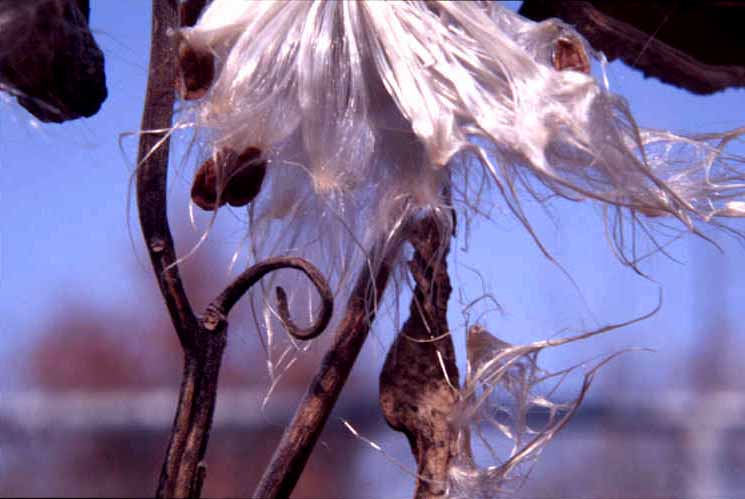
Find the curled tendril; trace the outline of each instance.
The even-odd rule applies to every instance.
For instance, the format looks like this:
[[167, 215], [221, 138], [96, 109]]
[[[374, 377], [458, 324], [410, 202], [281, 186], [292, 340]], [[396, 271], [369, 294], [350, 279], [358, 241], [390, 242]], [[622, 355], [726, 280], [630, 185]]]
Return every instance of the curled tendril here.
[[231, 309], [244, 294], [255, 284], [268, 273], [285, 268], [293, 268], [301, 271], [308, 277], [315, 287], [321, 297], [321, 311], [316, 321], [306, 328], [300, 328], [291, 320], [286, 293], [281, 287], [276, 287], [279, 317], [289, 334], [300, 340], [307, 340], [317, 337], [325, 330], [329, 323], [333, 312], [333, 294], [325, 278], [316, 267], [306, 260], [298, 257], [274, 257], [262, 261], [252, 266], [244, 271], [212, 302], [211, 307], [224, 315], [228, 314]]
[[[323, 297], [324, 303], [323, 311], [316, 324], [312, 324], [306, 328], [300, 328], [292, 321], [290, 317], [286, 292], [283, 288], [278, 286], [276, 289], [276, 294], [280, 319], [288, 332], [294, 337], [300, 340], [310, 340], [320, 335], [327, 325], [332, 315], [333, 304], [330, 300], [327, 307], [326, 297]], [[330, 294], [327, 299], [332, 300]]]

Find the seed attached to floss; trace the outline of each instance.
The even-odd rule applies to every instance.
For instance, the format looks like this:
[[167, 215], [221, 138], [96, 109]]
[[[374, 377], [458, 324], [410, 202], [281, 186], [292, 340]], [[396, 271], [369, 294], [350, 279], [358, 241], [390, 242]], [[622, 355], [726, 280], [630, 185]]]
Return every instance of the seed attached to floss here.
[[206, 94], [213, 81], [215, 72], [214, 65], [214, 55], [208, 51], [201, 51], [196, 49], [190, 45], [184, 39], [180, 39], [178, 46], [178, 65], [180, 74], [178, 80], [178, 91], [183, 100], [194, 100], [199, 99]]
[[590, 65], [588, 57], [582, 44], [579, 40], [571, 38], [559, 38], [556, 42], [552, 56], [552, 63], [555, 69], [561, 71], [565, 70], [576, 71], [586, 74], [590, 74]]
[[[229, 204], [234, 207], [239, 207], [247, 205], [259, 194], [266, 171], [267, 162], [261, 158], [261, 150], [254, 147], [249, 147], [240, 155], [230, 148], [220, 149], [213, 157], [206, 160], [198, 169], [194, 179], [191, 191], [191, 198], [196, 205], [207, 211], [211, 211], [225, 204]], [[219, 192], [219, 205], [217, 202]]]

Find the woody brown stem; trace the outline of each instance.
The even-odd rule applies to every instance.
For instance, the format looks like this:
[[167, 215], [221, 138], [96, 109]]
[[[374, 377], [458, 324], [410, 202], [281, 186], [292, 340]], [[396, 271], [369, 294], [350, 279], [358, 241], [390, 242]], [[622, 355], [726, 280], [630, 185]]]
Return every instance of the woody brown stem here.
[[184, 350], [184, 370], [176, 416], [156, 495], [160, 497], [176, 497], [199, 496], [206, 469], [198, 464], [204, 454], [215, 400], [220, 361], [226, 340], [226, 325], [223, 321], [209, 332], [194, 314], [180, 278], [173, 241], [167, 218], [166, 192], [169, 143], [165, 130], [170, 128], [173, 114], [175, 73], [174, 50], [169, 32], [178, 28], [178, 16], [176, 3], [168, 0], [154, 0], [152, 6], [152, 33], [148, 81], [141, 128], [145, 132], [141, 135], [138, 153], [137, 186], [137, 198], [140, 222], [155, 274], [175, 329]]
[[[255, 284], [268, 273], [281, 269], [294, 268], [305, 273], [319, 292], [322, 302], [322, 309], [318, 320], [308, 330], [308, 334], [299, 337], [303, 339], [320, 334], [325, 328], [332, 315], [333, 301], [331, 290], [319, 271], [309, 263], [299, 258], [283, 257], [269, 259], [252, 266], [241, 274], [212, 302], [199, 322], [199, 328], [193, 342], [193, 347], [185, 351], [185, 366], [177, 413], [158, 489], [158, 497], [196, 497], [200, 495], [206, 469], [204, 461], [216, 401], [219, 372], [222, 356], [227, 339], [227, 315], [238, 300]], [[284, 309], [282, 319], [285, 324], [293, 324], [288, 315], [286, 302], [281, 302], [280, 309]]]
[[[204, 316], [198, 319], [192, 309], [180, 278], [173, 241], [167, 218], [166, 193], [169, 144], [167, 131], [171, 126], [176, 78], [174, 37], [170, 35], [179, 27], [177, 7], [186, 8], [205, 2], [200, 0], [178, 3], [174, 0], [154, 0], [152, 7], [152, 38], [148, 80], [138, 155], [137, 198], [140, 221], [144, 237], [159, 286], [184, 352], [184, 369], [176, 415], [157, 490], [156, 497], [199, 497], [206, 473], [205, 456], [215, 406], [220, 366], [227, 339], [227, 314], [244, 293], [264, 275], [280, 268], [295, 268], [304, 272], [320, 292], [323, 308], [319, 320], [306, 330], [298, 329], [290, 319], [284, 294], [278, 293], [281, 320], [295, 336], [306, 338], [320, 334], [330, 321], [332, 304], [331, 291], [317, 269], [300, 258], [277, 258], [262, 262], [244, 271], [208, 308]], [[187, 18], [196, 19], [193, 8]]]
[[169, 149], [169, 140], [165, 130], [170, 130], [175, 99], [174, 90], [175, 78], [174, 49], [169, 32], [178, 28], [178, 17], [175, 2], [168, 0], [154, 0], [152, 8], [152, 37], [148, 81], [141, 128], [143, 132], [140, 137], [137, 176], [137, 200], [141, 227], [158, 283], [165, 300], [171, 319], [183, 347], [189, 347], [198, 328], [197, 319], [192, 309], [180, 278], [173, 241], [167, 218], [166, 206], [166, 190]]
[[312, 381], [291, 422], [286, 429], [279, 444], [252, 497], [268, 499], [288, 498], [294, 488], [348, 377], [372, 325], [379, 301], [384, 293], [390, 273], [390, 264], [399, 251], [399, 244], [389, 243], [385, 248], [381, 245], [371, 252], [372, 257], [360, 273], [347, 305], [345, 315], [337, 328], [333, 342], [322, 361], [320, 369]]

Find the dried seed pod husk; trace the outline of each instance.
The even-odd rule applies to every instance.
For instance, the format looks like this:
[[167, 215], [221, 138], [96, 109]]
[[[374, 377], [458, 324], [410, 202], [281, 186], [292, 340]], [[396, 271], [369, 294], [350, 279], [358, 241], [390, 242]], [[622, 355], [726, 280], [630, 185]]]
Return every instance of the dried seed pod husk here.
[[552, 58], [552, 63], [555, 69], [562, 71], [565, 70], [576, 71], [590, 75], [590, 65], [588, 57], [582, 43], [578, 39], [568, 38], [561, 38], [556, 41]]
[[261, 150], [254, 147], [249, 147], [240, 155], [230, 148], [222, 149], [204, 162], [198, 169], [194, 179], [191, 191], [191, 197], [194, 203], [204, 210], [211, 211], [226, 204], [236, 207], [244, 206], [251, 202], [259, 193], [266, 171], [267, 162], [261, 158]]
[[215, 71], [214, 57], [212, 53], [208, 51], [198, 49], [190, 45], [185, 39], [180, 39], [178, 46], [178, 52], [177, 56], [178, 60], [179, 76], [177, 84], [179, 93], [182, 99], [187, 100], [194, 100], [199, 99], [207, 93], [214, 79]]
[[7, 0], [0, 0], [0, 90], [16, 97], [19, 104], [41, 121], [47, 123], [61, 123], [66, 121], [96, 115], [108, 94], [105, 75], [104, 55], [93, 36], [88, 24], [89, 4], [83, 0], [38, 0], [22, 2]]

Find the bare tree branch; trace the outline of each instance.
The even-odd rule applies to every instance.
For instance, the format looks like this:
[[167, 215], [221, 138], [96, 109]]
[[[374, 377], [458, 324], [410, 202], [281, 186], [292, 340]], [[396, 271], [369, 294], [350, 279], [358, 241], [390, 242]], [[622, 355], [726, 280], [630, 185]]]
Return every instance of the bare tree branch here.
[[291, 422], [286, 429], [278, 446], [252, 497], [274, 499], [289, 497], [297, 482], [346, 381], [368, 334], [376, 312], [379, 301], [385, 290], [390, 274], [390, 264], [400, 249], [399, 243], [389, 243], [386, 247], [379, 245], [372, 251], [371, 263], [365, 265], [360, 273], [347, 305], [345, 316], [336, 331], [333, 343], [322, 360], [321, 367], [312, 381]]

